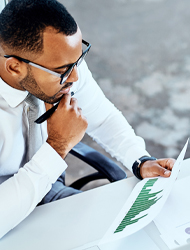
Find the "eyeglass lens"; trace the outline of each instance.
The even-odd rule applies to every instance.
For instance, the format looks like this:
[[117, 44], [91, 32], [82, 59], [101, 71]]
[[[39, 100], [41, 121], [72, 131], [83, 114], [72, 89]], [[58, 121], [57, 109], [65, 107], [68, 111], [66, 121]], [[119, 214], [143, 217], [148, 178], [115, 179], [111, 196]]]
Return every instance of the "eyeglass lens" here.
[[70, 75], [72, 71], [75, 66], [76, 65], [78, 67], [84, 59], [88, 52], [88, 50], [86, 51], [85, 52], [79, 59], [76, 63], [77, 64], [72, 65], [73, 66], [66, 71], [68, 72], [65, 72], [61, 80], [60, 84], [62, 84], [67, 80]]

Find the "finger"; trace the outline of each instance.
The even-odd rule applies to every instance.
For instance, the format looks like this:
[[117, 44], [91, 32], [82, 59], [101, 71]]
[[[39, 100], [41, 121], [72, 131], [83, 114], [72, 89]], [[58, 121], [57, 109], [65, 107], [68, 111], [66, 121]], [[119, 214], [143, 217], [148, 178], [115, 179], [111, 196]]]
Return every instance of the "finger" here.
[[60, 102], [61, 106], [64, 105], [62, 106], [66, 105], [66, 106], [70, 105], [71, 98], [71, 94], [69, 93], [65, 94], [64, 94]]
[[164, 159], [158, 159], [156, 162], [161, 166], [166, 169], [171, 170], [172, 170], [173, 166], [175, 163], [175, 159], [170, 158], [166, 158]]
[[53, 104], [45, 103], [45, 105], [46, 111], [47, 111], [53, 107]]
[[78, 105], [78, 100], [75, 98], [71, 98], [70, 103], [71, 107], [72, 105], [73, 107]]
[[154, 166], [153, 171], [154, 175], [156, 176], [169, 177], [171, 175], [171, 171], [158, 165], [156, 166]]
[[78, 107], [78, 100], [75, 98], [71, 98], [71, 100], [70, 104], [73, 109], [77, 112], [79, 112]]
[[79, 106], [77, 109], [79, 115], [83, 118], [84, 118], [82, 111], [82, 110]]

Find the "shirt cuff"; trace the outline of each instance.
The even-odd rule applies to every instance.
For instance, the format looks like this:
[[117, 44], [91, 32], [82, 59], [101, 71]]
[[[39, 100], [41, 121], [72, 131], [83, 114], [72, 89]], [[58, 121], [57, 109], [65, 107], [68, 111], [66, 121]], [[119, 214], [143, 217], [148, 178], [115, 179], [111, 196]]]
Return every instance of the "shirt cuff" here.
[[30, 162], [33, 164], [33, 163], [39, 167], [44, 173], [48, 175], [51, 182], [52, 183], [54, 183], [62, 173], [66, 170], [67, 166], [66, 162], [62, 159], [60, 155], [46, 142], [45, 142], [32, 158]]
[[132, 168], [133, 165], [136, 160], [137, 160], [141, 157], [147, 155], [145, 156], [150, 156], [150, 155], [147, 151], [142, 149], [142, 147], [135, 146], [128, 149], [128, 150], [124, 158], [124, 160], [123, 164], [133, 173]]

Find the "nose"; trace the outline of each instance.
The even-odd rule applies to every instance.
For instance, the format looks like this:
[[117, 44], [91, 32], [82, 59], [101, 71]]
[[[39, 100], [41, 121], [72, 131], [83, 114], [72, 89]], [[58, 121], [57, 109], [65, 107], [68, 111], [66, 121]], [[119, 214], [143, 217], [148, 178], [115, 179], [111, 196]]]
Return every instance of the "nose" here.
[[75, 65], [71, 73], [67, 79], [67, 82], [76, 82], [78, 80], [78, 76], [77, 65]]

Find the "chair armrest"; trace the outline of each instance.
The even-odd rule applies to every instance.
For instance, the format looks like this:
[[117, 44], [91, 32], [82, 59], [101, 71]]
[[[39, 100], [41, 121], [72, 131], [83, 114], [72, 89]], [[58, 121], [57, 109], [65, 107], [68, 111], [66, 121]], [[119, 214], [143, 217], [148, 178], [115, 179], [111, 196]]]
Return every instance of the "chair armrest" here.
[[98, 171], [100, 175], [98, 176], [101, 178], [106, 178], [111, 182], [112, 182], [127, 178], [127, 175], [124, 170], [120, 168], [117, 164], [107, 157], [81, 142], [80, 142], [69, 152], [73, 155], [77, 157], [88, 164], [94, 168]]

